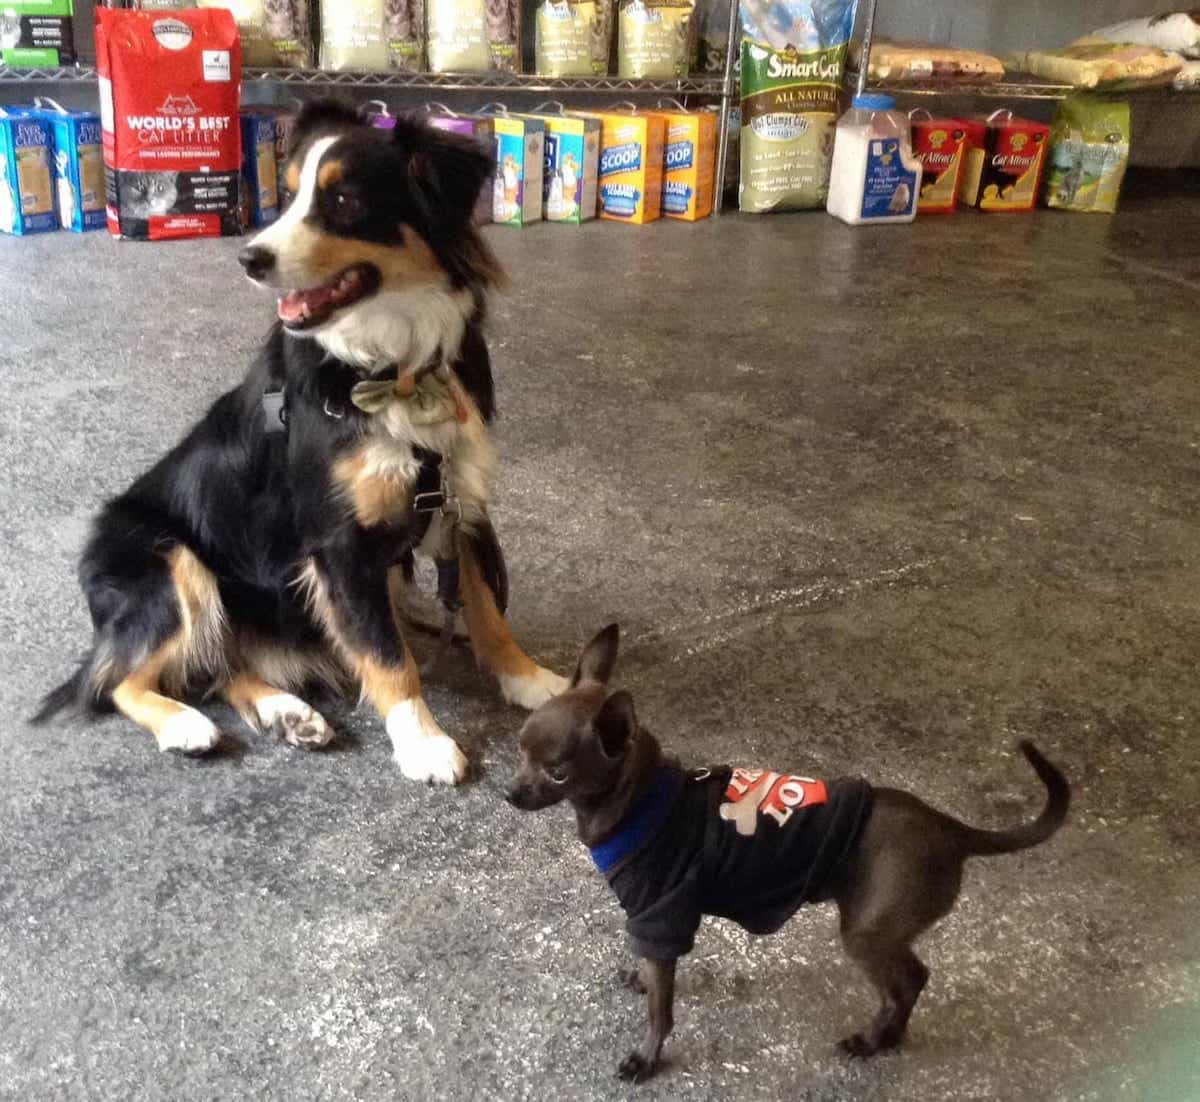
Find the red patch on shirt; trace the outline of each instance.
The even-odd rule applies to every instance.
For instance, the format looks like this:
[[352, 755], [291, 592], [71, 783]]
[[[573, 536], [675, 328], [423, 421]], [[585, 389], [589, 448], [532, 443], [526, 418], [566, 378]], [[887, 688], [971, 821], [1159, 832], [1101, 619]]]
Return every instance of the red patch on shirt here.
[[796, 809], [828, 802], [826, 786], [821, 780], [795, 775], [785, 775], [758, 769], [734, 768], [725, 793], [725, 803], [720, 805], [719, 812], [722, 819], [735, 822], [738, 833], [747, 836], [754, 835], [759, 813], [769, 815], [781, 827], [787, 823]]

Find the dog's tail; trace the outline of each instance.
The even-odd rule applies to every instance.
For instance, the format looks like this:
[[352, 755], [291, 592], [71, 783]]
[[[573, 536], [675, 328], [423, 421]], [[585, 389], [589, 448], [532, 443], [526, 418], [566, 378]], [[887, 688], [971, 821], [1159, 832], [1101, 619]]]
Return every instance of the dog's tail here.
[[34, 725], [43, 725], [64, 712], [91, 717], [106, 711], [107, 695], [98, 688], [96, 652], [92, 650], [82, 661], [74, 673], [64, 682], [48, 692], [43, 698], [38, 709], [28, 721]]
[[1006, 830], [988, 831], [960, 824], [963, 843], [968, 855], [988, 855], [1015, 852], [1038, 844], [1050, 838], [1062, 825], [1066, 818], [1070, 802], [1070, 787], [1064, 775], [1038, 751], [1032, 742], [1023, 740], [1017, 745], [1047, 788], [1047, 803], [1037, 819]]

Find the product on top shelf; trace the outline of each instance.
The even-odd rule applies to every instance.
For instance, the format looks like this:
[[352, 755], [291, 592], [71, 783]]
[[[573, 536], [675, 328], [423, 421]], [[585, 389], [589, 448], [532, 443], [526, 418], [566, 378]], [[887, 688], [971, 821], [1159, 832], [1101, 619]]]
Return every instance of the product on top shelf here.
[[312, 64], [312, 44], [309, 26], [309, 0], [196, 0], [196, 4], [180, 5], [168, 2], [167, 7], [224, 8], [230, 10], [237, 24], [241, 38], [243, 64], [252, 67], [277, 67], [304, 68]]
[[1099, 43], [1065, 47], [1060, 49], [1032, 50], [1015, 55], [1012, 60], [1013, 66], [1041, 78], [1085, 89], [1101, 89], [1112, 90], [1169, 84], [1182, 65], [1181, 58], [1152, 47]]
[[698, 72], [710, 75], [724, 75], [728, 45], [728, 26], [731, 4], [737, 0], [697, 0], [695, 16], [698, 45]]
[[695, 221], [710, 216], [713, 207], [717, 116], [707, 111], [690, 111], [681, 108], [672, 110], [656, 110], [665, 123], [661, 212], [664, 216], [686, 221]]
[[16, 67], [55, 67], [72, 64], [76, 61], [73, 37], [72, 0], [0, 0], [0, 63]]
[[1075, 45], [1088, 44], [1096, 42], [1121, 43], [1154, 47], [1186, 57], [1200, 59], [1200, 9], [1179, 11], [1129, 20], [1102, 28], [1077, 41]]
[[491, 69], [491, 57], [488, 34], [488, 7], [508, 0], [426, 0], [427, 53], [430, 72], [485, 72]]
[[535, 10], [535, 68], [539, 75], [555, 77], [604, 75], [608, 73], [613, 31], [614, 0], [543, 0]]
[[327, 71], [359, 70], [382, 71], [389, 68], [389, 51], [384, 29], [384, 0], [320, 0], [320, 68]]
[[53, 140], [49, 124], [40, 114], [26, 109], [7, 109], [0, 107], [0, 232], [17, 235], [56, 230], [58, 223], [55, 207], [52, 177]]
[[228, 10], [123, 11], [97, 8], [96, 36], [102, 131], [108, 200], [107, 223], [114, 236], [157, 239], [240, 233], [239, 185], [241, 168], [239, 112], [240, 46], [236, 24]]
[[504, 105], [490, 105], [479, 113], [490, 119], [494, 128], [497, 168], [494, 186], [493, 218], [496, 223], [522, 226], [543, 219], [543, 185], [545, 134], [545, 123], [539, 118], [509, 114]]
[[422, 72], [425, 67], [425, 0], [384, 0], [384, 29], [389, 61], [391, 68], [407, 72]]
[[835, 127], [840, 110], [842, 83], [847, 46], [854, 23], [855, 0], [742, 0], [742, 85], [739, 205], [743, 211], [756, 212], [823, 207], [827, 196]]
[[935, 117], [922, 108], [909, 112], [913, 154], [922, 163], [922, 178], [917, 209], [919, 214], [940, 213], [953, 213], [957, 208], [959, 188], [967, 151], [967, 129], [963, 120], [946, 117]]
[[555, 113], [540, 113], [536, 115], [545, 125], [543, 184], [543, 213], [546, 221], [577, 224], [596, 218], [601, 120], [589, 116], [564, 114], [560, 103]]
[[659, 218], [661, 209], [665, 120], [659, 115], [629, 110], [575, 113], [599, 117], [601, 124], [601, 138], [599, 168], [600, 215], [602, 219], [641, 225]]
[[849, 224], [908, 223], [915, 218], [922, 175], [922, 165], [913, 155], [910, 142], [910, 126], [908, 117], [895, 109], [894, 97], [882, 94], [861, 94], [854, 97], [851, 108], [838, 119], [826, 211]]
[[68, 110], [53, 100], [44, 97], [37, 100], [39, 112], [50, 128], [53, 146], [53, 160], [58, 214], [61, 227], [74, 233], [103, 227], [105, 223], [105, 183], [99, 114], [91, 111]]
[[1128, 161], [1130, 144], [1130, 109], [1128, 103], [1090, 96], [1070, 96], [1059, 106], [1051, 130], [1049, 155], [1044, 196], [1049, 207], [1074, 211], [1112, 213], [1116, 210], [1119, 193]]
[[491, 69], [504, 72], [520, 72], [521, 12], [521, 0], [485, 0], [486, 32]]
[[[982, 52], [952, 46], [878, 39], [872, 43], [868, 76], [875, 81], [906, 82], [945, 81], [978, 84], [998, 81], [1003, 77], [1004, 67], [1000, 59]], [[851, 48], [852, 61], [856, 68], [861, 63], [858, 44]]]
[[1013, 212], [1034, 210], [1045, 165], [1050, 127], [1038, 122], [1017, 117], [1004, 108], [993, 113], [984, 120], [964, 120], [968, 145], [959, 198], [964, 204], [986, 212]]
[[619, 0], [617, 54], [619, 76], [630, 79], [676, 79], [688, 75], [694, 53], [693, 0]]
[[241, 112], [243, 195], [242, 221], [244, 226], [262, 227], [276, 220], [280, 212], [278, 181], [279, 177], [276, 153], [277, 119], [269, 110], [248, 109]]

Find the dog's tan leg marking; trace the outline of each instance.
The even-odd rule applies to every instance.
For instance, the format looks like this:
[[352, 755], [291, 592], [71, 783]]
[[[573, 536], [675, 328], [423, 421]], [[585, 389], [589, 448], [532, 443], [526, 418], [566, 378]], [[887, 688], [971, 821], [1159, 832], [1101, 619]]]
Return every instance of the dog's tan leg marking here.
[[169, 640], [145, 662], [118, 684], [112, 692], [113, 703], [119, 712], [148, 730], [155, 736], [160, 751], [172, 750], [190, 754], [203, 753], [213, 748], [219, 740], [219, 733], [214, 724], [199, 712], [159, 692], [164, 669], [177, 661], [181, 638], [178, 634]]
[[200, 754], [214, 747], [219, 739], [217, 728], [205, 715], [160, 692], [164, 682], [182, 687], [192, 671], [200, 670], [219, 677], [227, 665], [225, 617], [215, 577], [190, 550], [179, 544], [165, 556], [177, 598], [181, 623], [179, 629], [113, 688], [113, 704], [122, 714], [154, 733], [160, 749]]
[[292, 745], [307, 749], [316, 749], [328, 745], [334, 733], [321, 715], [301, 699], [281, 690], [252, 674], [243, 672], [236, 675], [222, 687], [222, 694], [254, 730], [274, 733]]
[[349, 668], [360, 683], [363, 695], [372, 702], [384, 718], [387, 731], [392, 741], [395, 759], [405, 777], [435, 783], [457, 784], [467, 775], [467, 761], [458, 746], [440, 727], [422, 698], [417, 664], [406, 644], [402, 644], [403, 661], [395, 665], [388, 664], [354, 646], [340, 629], [337, 611], [329, 599], [327, 588], [315, 563], [309, 563], [300, 579], [307, 591], [310, 607], [321, 622]]
[[479, 662], [496, 676], [505, 700], [531, 711], [552, 697], [566, 691], [568, 680], [535, 663], [519, 646], [484, 579], [467, 540], [459, 539], [460, 589], [464, 605], [464, 614], [473, 649]]

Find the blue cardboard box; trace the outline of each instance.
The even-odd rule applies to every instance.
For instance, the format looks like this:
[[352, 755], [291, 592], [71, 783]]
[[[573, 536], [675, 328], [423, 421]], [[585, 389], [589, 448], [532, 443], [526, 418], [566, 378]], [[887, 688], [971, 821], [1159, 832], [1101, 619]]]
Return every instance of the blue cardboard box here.
[[50, 128], [53, 145], [53, 159], [57, 208], [60, 226], [75, 233], [105, 227], [106, 196], [100, 119], [98, 113], [68, 110], [51, 101], [52, 106], [40, 108], [38, 112]]
[[49, 125], [38, 113], [25, 109], [0, 109], [0, 232], [19, 235], [56, 230], [58, 226], [54, 197], [54, 183], [52, 178], [53, 142]]

